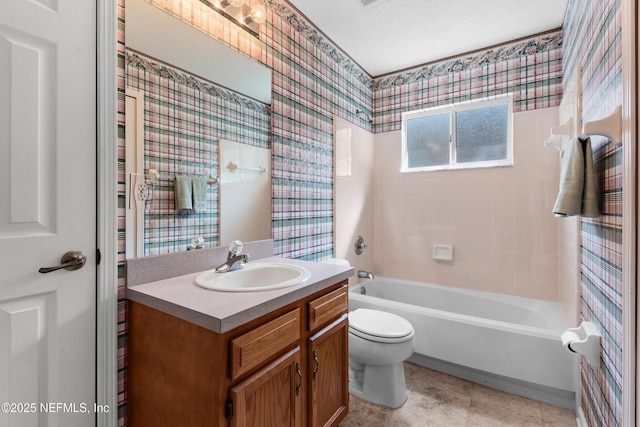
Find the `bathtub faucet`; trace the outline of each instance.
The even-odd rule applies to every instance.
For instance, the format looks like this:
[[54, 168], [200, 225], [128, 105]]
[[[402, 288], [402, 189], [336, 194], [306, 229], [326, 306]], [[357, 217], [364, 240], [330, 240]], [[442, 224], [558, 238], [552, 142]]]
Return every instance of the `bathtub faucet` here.
[[375, 275], [371, 272], [360, 270], [358, 272], [358, 278], [361, 278], [374, 279]]
[[228, 272], [242, 268], [243, 264], [247, 263], [250, 255], [246, 254], [241, 254], [243, 247], [243, 243], [239, 240], [234, 240], [229, 246], [229, 251], [228, 256], [226, 262], [219, 266], [215, 268], [215, 272], [220, 273]]

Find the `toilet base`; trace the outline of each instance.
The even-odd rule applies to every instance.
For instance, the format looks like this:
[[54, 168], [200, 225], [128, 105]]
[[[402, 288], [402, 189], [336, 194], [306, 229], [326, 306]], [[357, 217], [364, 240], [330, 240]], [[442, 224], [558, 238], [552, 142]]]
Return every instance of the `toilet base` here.
[[349, 392], [355, 396], [375, 404], [392, 408], [399, 408], [406, 402], [407, 398], [404, 366], [402, 362], [389, 365], [364, 365], [356, 363], [350, 363], [349, 382]]

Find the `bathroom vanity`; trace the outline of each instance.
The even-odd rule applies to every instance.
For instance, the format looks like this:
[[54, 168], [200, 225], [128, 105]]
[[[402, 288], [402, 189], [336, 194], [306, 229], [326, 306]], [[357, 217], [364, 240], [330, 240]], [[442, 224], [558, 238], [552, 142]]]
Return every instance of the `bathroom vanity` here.
[[259, 292], [224, 292], [202, 289], [194, 284], [195, 273], [144, 283], [129, 285], [127, 296], [129, 300], [128, 337], [128, 415], [131, 426], [183, 425], [187, 426], [337, 426], [348, 411], [348, 293], [347, 278], [353, 274], [353, 268], [272, 257], [268, 261], [303, 265], [310, 270], [311, 276], [304, 284], [282, 289]]

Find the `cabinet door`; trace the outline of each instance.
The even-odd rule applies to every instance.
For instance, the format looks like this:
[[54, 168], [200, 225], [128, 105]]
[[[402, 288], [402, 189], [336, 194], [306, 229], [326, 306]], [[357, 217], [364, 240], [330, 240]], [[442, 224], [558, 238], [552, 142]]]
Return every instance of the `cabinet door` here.
[[308, 366], [310, 387], [309, 398], [309, 425], [314, 427], [329, 426], [337, 426], [347, 413], [349, 400], [348, 391], [348, 319], [346, 313], [344, 315], [316, 334], [309, 338], [309, 355]]
[[237, 385], [231, 388], [230, 395], [233, 405], [233, 412], [230, 422], [230, 427], [301, 427], [301, 398], [303, 383], [302, 370], [300, 358], [300, 346], [292, 350]]

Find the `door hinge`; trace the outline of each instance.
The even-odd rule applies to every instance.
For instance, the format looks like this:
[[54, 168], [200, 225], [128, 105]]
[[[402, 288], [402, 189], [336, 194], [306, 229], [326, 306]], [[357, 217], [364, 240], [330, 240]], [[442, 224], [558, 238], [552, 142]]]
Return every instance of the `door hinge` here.
[[229, 399], [225, 404], [225, 416], [227, 419], [231, 419], [233, 416], [233, 401]]
[[96, 265], [100, 265], [101, 259], [101, 252], [99, 248], [97, 248], [96, 251]]

